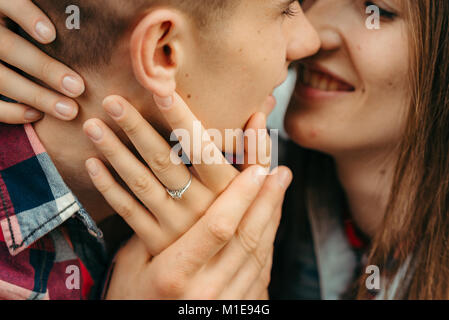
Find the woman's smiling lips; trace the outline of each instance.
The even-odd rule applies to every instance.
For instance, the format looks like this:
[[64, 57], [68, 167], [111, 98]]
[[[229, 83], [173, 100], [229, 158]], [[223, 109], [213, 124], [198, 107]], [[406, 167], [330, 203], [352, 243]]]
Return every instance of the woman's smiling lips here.
[[324, 68], [315, 64], [314, 65], [306, 64], [302, 64], [300, 67], [298, 83], [295, 94], [302, 98], [307, 100], [318, 99], [326, 99], [338, 97], [355, 91], [355, 87], [336, 75]]

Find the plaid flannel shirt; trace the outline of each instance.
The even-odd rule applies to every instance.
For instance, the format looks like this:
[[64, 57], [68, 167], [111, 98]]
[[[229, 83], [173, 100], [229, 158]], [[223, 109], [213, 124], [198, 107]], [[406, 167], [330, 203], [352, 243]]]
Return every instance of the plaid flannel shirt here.
[[102, 234], [74, 195], [66, 185], [39, 140], [31, 125], [15, 126], [0, 124], [0, 299], [79, 299], [100, 298], [103, 283], [108, 264], [108, 260]]

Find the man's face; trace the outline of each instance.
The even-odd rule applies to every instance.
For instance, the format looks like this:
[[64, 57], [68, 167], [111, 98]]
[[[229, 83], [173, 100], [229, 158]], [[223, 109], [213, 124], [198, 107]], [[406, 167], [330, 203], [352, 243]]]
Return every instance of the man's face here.
[[276, 104], [272, 95], [274, 89], [284, 82], [287, 76], [288, 67], [291, 62], [312, 55], [319, 48], [319, 38], [303, 14], [298, 1], [284, 0], [243, 0], [224, 21], [210, 26], [210, 30], [204, 32], [200, 31], [186, 52], [186, 62], [178, 74], [177, 83], [178, 91], [206, 127], [220, 130], [229, 129], [244, 128], [248, 120], [255, 113], [259, 111], [270, 114]]

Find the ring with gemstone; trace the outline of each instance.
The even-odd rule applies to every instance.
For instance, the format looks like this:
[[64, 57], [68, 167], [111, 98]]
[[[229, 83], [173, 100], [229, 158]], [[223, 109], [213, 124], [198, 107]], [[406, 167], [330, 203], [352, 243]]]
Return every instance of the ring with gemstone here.
[[190, 188], [192, 181], [193, 177], [191, 171], [190, 173], [190, 177], [188, 182], [183, 188], [176, 190], [171, 190], [167, 188], [166, 189], [167, 193], [175, 200], [181, 200], [184, 193]]

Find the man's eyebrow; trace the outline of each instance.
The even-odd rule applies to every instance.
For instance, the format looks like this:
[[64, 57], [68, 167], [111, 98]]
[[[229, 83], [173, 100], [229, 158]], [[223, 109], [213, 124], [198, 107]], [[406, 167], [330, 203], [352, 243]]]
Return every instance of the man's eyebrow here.
[[279, 4], [279, 6], [283, 8], [288, 7], [293, 3], [296, 2], [300, 2], [297, 0], [281, 0]]

